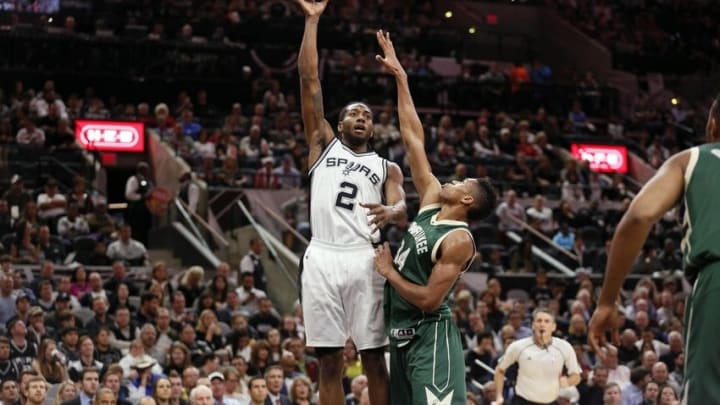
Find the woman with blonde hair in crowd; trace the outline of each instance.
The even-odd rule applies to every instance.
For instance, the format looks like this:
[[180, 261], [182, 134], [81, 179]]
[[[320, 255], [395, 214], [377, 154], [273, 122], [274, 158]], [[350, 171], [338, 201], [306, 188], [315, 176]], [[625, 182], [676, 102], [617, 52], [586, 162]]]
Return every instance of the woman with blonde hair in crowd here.
[[196, 331], [197, 339], [204, 341], [214, 350], [218, 350], [224, 348], [225, 344], [225, 340], [216, 315], [214, 311], [210, 309], [205, 309], [200, 314], [196, 327]]
[[248, 403], [250, 399], [246, 381], [241, 376], [239, 371], [234, 367], [224, 367], [222, 371], [225, 381], [225, 397], [231, 398], [243, 403]]
[[53, 405], [60, 405], [65, 402], [72, 400], [78, 397], [77, 389], [74, 382], [70, 380], [64, 380], [60, 385], [53, 403]]
[[179, 288], [178, 286], [178, 291], [182, 292], [186, 299], [186, 306], [193, 306], [196, 299], [203, 293], [203, 281], [205, 272], [201, 266], [192, 266], [185, 272], [181, 278]]
[[32, 368], [38, 372], [49, 384], [56, 384], [69, 379], [68, 374], [65, 356], [57, 349], [57, 345], [54, 340], [46, 338], [41, 341], [35, 358], [32, 362]]
[[166, 290], [158, 283], [154, 281], [149, 285], [148, 291], [157, 297], [158, 297], [159, 301], [158, 302], [163, 306], [165, 305], [167, 297], [166, 296]]
[[299, 376], [294, 379], [289, 391], [289, 398], [293, 405], [315, 405], [315, 402], [312, 401], [313, 393], [312, 388], [312, 384], [309, 378], [305, 376]]

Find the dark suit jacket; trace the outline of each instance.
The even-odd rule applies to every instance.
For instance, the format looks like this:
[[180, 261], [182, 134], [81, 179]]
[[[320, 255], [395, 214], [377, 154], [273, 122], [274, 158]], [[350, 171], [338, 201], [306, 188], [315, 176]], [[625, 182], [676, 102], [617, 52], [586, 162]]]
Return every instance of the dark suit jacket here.
[[[62, 405], [81, 405], [81, 402], [79, 397], [62, 403], [60, 404]], [[118, 399], [117, 401], [117, 405], [131, 405], [131, 402], [128, 401], [124, 399]]]
[[[281, 405], [292, 405], [291, 402], [287, 396], [281, 394], [280, 397], [280, 401]], [[265, 405], [275, 405], [277, 404], [273, 403], [269, 395], [268, 394], [265, 401]], [[66, 404], [61, 404], [64, 405]]]
[[81, 405], [81, 401], [79, 397], [76, 398], [68, 401], [66, 401], [61, 403], [61, 405]]

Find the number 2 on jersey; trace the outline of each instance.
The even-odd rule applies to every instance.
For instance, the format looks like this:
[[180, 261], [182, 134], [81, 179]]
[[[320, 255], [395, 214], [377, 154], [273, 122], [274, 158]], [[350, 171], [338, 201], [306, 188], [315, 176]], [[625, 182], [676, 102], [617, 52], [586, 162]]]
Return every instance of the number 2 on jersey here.
[[342, 208], [352, 211], [355, 205], [354, 199], [357, 197], [358, 189], [356, 185], [352, 183], [348, 182], [342, 182], [340, 185], [341, 190], [338, 194], [336, 200], [336, 206]]

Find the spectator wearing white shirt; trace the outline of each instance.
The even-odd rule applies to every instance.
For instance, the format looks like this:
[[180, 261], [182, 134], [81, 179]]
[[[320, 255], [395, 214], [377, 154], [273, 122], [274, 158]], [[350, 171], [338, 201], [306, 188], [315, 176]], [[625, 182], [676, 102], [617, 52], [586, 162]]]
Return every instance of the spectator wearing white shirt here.
[[57, 230], [58, 235], [66, 239], [72, 239], [79, 236], [88, 234], [90, 233], [89, 226], [84, 217], [79, 215], [79, 208], [77, 203], [69, 203], [67, 209], [66, 216], [63, 217], [58, 221]]
[[107, 256], [112, 260], [120, 260], [128, 262], [132, 264], [136, 263], [141, 265], [147, 263], [147, 251], [144, 245], [131, 237], [132, 233], [132, 228], [128, 225], [123, 225], [120, 229], [120, 238], [109, 245], [107, 251]]
[[210, 373], [208, 377], [210, 381], [212, 393], [214, 401], [214, 405], [240, 405], [239, 401], [225, 394], [225, 376], [219, 370], [214, 372]]
[[616, 347], [608, 344], [601, 349], [603, 361], [602, 359], [603, 364], [608, 370], [608, 384], [615, 383], [619, 385], [621, 391], [630, 384], [630, 377], [631, 371], [627, 366], [619, 364], [618, 359], [618, 351]]
[[266, 297], [266, 292], [254, 287], [254, 276], [252, 272], [243, 272], [241, 275], [241, 280], [240, 285], [236, 290], [240, 304], [249, 315], [253, 315], [258, 312], [259, 307], [258, 307], [260, 299]]
[[68, 118], [65, 104], [62, 99], [58, 97], [54, 90], [50, 89], [50, 90], [42, 92], [34, 101], [35, 112], [38, 117], [43, 117], [47, 116], [51, 105], [56, 105], [58, 113], [61, 118]]
[[207, 130], [203, 129], [198, 136], [198, 139], [194, 142], [193, 147], [193, 153], [202, 160], [207, 159], [215, 159], [216, 155], [216, 151], [215, 144], [209, 141]]
[[152, 218], [145, 201], [146, 198], [154, 187], [150, 174], [150, 166], [145, 162], [139, 162], [136, 167], [136, 173], [128, 178], [125, 187], [125, 197], [128, 202], [128, 207], [125, 214], [127, 223], [134, 229], [138, 240], [143, 243], [147, 242], [148, 231], [152, 225]]
[[48, 220], [52, 220], [58, 217], [65, 215], [66, 211], [67, 201], [64, 195], [58, 192], [58, 182], [54, 179], [49, 179], [45, 185], [45, 192], [38, 195], [37, 201], [38, 211], [38, 216], [43, 219]]
[[188, 171], [182, 174], [179, 180], [180, 184], [180, 187], [178, 191], [178, 197], [184, 201], [188, 206], [191, 212], [197, 212], [198, 205], [200, 194], [200, 187], [194, 179], [192, 173]]
[[154, 359], [145, 353], [144, 345], [141, 340], [137, 339], [132, 341], [128, 349], [128, 353], [119, 361], [119, 365], [123, 370], [125, 378], [132, 378], [136, 375], [133, 371], [137, 364], [145, 362], [145, 363], [149, 363], [153, 374], [162, 374], [162, 369]]
[[246, 159], [250, 161], [259, 162], [262, 157], [271, 155], [269, 145], [266, 140], [262, 138], [261, 129], [260, 125], [252, 125], [250, 129], [249, 134], [241, 139], [239, 147]]
[[249, 246], [250, 248], [248, 253], [241, 259], [240, 266], [240, 274], [250, 272], [254, 274], [255, 287], [261, 290], [265, 290], [266, 278], [260, 254], [261, 255], [263, 247], [263, 243], [260, 239], [254, 238], [250, 240]]
[[549, 207], [545, 206], [545, 198], [541, 195], [537, 195], [534, 200], [533, 206], [526, 210], [526, 214], [530, 223], [534, 220], [537, 221], [540, 230], [547, 235], [551, 234], [554, 228], [553, 215], [552, 211]]
[[484, 125], [481, 125], [478, 131], [478, 138], [473, 143], [474, 156], [478, 158], [489, 156], [500, 156], [500, 150], [496, 142], [490, 137], [490, 133], [488, 127]]
[[23, 127], [18, 132], [16, 136], [16, 140], [18, 144], [23, 145], [39, 146], [43, 146], [45, 142], [45, 134], [43, 130], [39, 128], [37, 128], [33, 120], [29, 118], [26, 118], [23, 123]]
[[508, 190], [505, 196], [505, 200], [496, 208], [496, 214], [499, 218], [499, 229], [502, 231], [522, 231], [523, 227], [515, 220], [526, 221], [525, 209], [517, 202], [517, 196], [515, 190]]
[[[517, 340], [509, 345], [495, 370], [496, 404], [500, 405], [504, 403], [503, 389], [506, 371], [513, 363], [518, 363], [518, 374], [515, 389], [515, 396], [511, 403], [520, 405], [529, 404], [545, 404], [552, 403], [557, 400], [561, 388], [577, 385], [581, 379], [580, 375], [581, 371], [575, 352], [571, 345], [565, 340], [553, 337], [552, 333], [556, 330], [556, 324], [553, 316], [548, 310], [540, 309], [533, 314], [532, 336]], [[567, 368], [568, 376], [562, 376], [563, 367]]]

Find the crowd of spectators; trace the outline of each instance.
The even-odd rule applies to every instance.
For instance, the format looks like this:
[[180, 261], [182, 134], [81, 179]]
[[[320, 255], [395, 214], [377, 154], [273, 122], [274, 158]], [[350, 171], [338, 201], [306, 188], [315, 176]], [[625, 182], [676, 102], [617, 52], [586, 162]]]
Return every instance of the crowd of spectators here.
[[[0, 298], [9, 338], [10, 353], [0, 364], [12, 365], [2, 381], [20, 378], [25, 366], [57, 385], [69, 378], [89, 396], [82, 377], [99, 368], [103, 385], [115, 390], [121, 399], [136, 403], [155, 392], [152, 386], [167, 376], [172, 385], [179, 382], [170, 399], [183, 402], [194, 385], [208, 384], [216, 400], [234, 398], [243, 403], [252, 396], [247, 384], [253, 375], [264, 375], [269, 395], [312, 395], [317, 381], [317, 363], [302, 342], [302, 313], [278, 314], [265, 290], [273, 287], [262, 283], [258, 246], [239, 266], [239, 274], [224, 263], [207, 280], [201, 267], [188, 268], [177, 281], [169, 281], [166, 267], [159, 262], [153, 269], [151, 283], [139, 286], [128, 279], [125, 263], [111, 260], [113, 277], [103, 284], [100, 275], [78, 266], [72, 277], [54, 277], [53, 262], [63, 257], [64, 240], [89, 233], [106, 234], [118, 231], [120, 241], [130, 237], [131, 228], [117, 226], [98, 203], [88, 197], [80, 178], [68, 197], [58, 198], [57, 183], [49, 179], [36, 197], [23, 189], [23, 178], [14, 177], [4, 199], [9, 207], [22, 207], [22, 220], [8, 222], [26, 231], [4, 259], [8, 272], [2, 276]], [[596, 292], [586, 269], [579, 270], [576, 280], [548, 279], [546, 269], [532, 258], [526, 244], [499, 246], [486, 251], [476, 270], [490, 274], [487, 290], [473, 292], [461, 283], [454, 296], [454, 314], [463, 331], [468, 357], [468, 381], [473, 403], [487, 403], [493, 391], [488, 372], [474, 360], [493, 366], [508, 343], [527, 332], [530, 309], [538, 305], [553, 307], [560, 326], [558, 334], [573, 341], [586, 374], [577, 394], [581, 403], [595, 404], [606, 385], [612, 391], [617, 383], [624, 398], [644, 389], [647, 400], [668, 383], [676, 392], [682, 381], [682, 344], [677, 342], [681, 330], [683, 283], [669, 275], [660, 291], [651, 279], [640, 281], [620, 312], [625, 320], [621, 337], [596, 358], [583, 343]], [[504, 200], [497, 209], [498, 230], [524, 232], [510, 216], [521, 219], [580, 257], [582, 265], [601, 273], [606, 259], [606, 243], [632, 195], [618, 175], [607, 182], [584, 165], [561, 155], [565, 135], [577, 128], [572, 117], [551, 116], [541, 109], [528, 116], [483, 110], [476, 117], [424, 116], [431, 160], [443, 177], [492, 176], [504, 191]], [[201, 90], [193, 97], [182, 91], [174, 105], [118, 104], [109, 110], [96, 95], [86, 104], [81, 97], [70, 95], [67, 103], [58, 97], [52, 105], [63, 104], [67, 117], [125, 118], [145, 121], [211, 185], [276, 188], [301, 186], [305, 151], [294, 94], [284, 93], [270, 75], [253, 82], [257, 101], [250, 110], [234, 104], [226, 116]], [[680, 233], [672, 212], [655, 228], [653, 241], [637, 261], [637, 270], [644, 275], [679, 267], [676, 242]], [[402, 164], [404, 159], [391, 102], [377, 112], [375, 147], [383, 155]], [[359, 403], [365, 383], [353, 345], [348, 342], [346, 380], [350, 403]], [[514, 270], [536, 272], [536, 287], [520, 296], [502, 291], [502, 273]], [[18, 130], [18, 110], [38, 115], [33, 99], [26, 93], [5, 108], [9, 128]], [[41, 277], [26, 285], [13, 267], [13, 262], [27, 260], [32, 255], [42, 266]], [[544, 196], [563, 199], [554, 211], [548, 207]], [[100, 239], [97, 257], [109, 258], [112, 245], [101, 255], [106, 239]], [[531, 206], [523, 206], [517, 195], [536, 196]], [[47, 224], [53, 224], [55, 247], [43, 242], [51, 233]], [[601, 210], [599, 202], [616, 202], [617, 209]], [[401, 225], [387, 231], [390, 240], [403, 230]], [[83, 320], [67, 309], [82, 308]], [[55, 87], [48, 81], [43, 90]]]
[[[543, 93], [520, 93], [526, 84], [542, 86], [555, 80], [552, 69], [539, 61], [505, 68], [495, 63], [479, 70], [467, 65], [457, 81], [483, 83], [490, 94], [521, 94], [536, 101], [532, 109], [481, 109], [472, 114], [421, 113], [431, 163], [441, 179], [461, 179], [468, 176], [492, 177], [504, 198], [490, 224], [474, 224], [481, 257], [472, 269], [489, 275], [485, 290], [474, 290], [462, 281], [452, 295], [453, 315], [461, 330], [466, 351], [469, 404], [488, 404], [495, 398], [491, 375], [483, 365], [493, 367], [508, 344], [529, 334], [529, 315], [535, 306], [551, 307], [559, 326], [557, 334], [573, 344], [583, 369], [583, 381], [577, 389], [565, 391], [559, 403], [604, 404], [622, 395], [622, 404], [667, 404], [665, 397], [677, 396], [683, 384], [682, 322], [687, 285], [672, 272], [680, 267], [678, 212], [669, 212], [657, 226], [634, 269], [645, 276], [625, 297], [619, 309], [621, 334], [596, 355], [586, 345], [587, 324], [597, 296], [591, 275], [604, 272], [609, 238], [634, 194], [621, 175], [601, 176], [563, 152], [574, 137], [624, 142], [656, 168], [671, 154], [685, 146], [679, 127], [700, 128], [703, 116], [681, 106], [663, 109], [647, 107], [626, 118], [598, 115], [599, 83], [590, 72], [574, 80], [572, 100], [559, 112], [542, 107]], [[15, 403], [25, 392], [13, 391], [12, 385], [39, 374], [57, 390], [56, 403], [77, 399], [84, 405], [103, 387], [109, 388], [124, 405], [141, 403], [149, 395], [165, 405], [202, 405], [189, 395], [193, 388], [207, 385], [216, 404], [242, 405], [263, 397], [305, 405], [316, 402], [318, 362], [304, 345], [301, 307], [279, 314], [269, 296], [279, 293], [265, 282], [258, 240], [240, 263], [209, 269], [193, 266], [172, 280], [164, 263], [153, 263], [150, 282], [142, 285], [128, 278], [128, 265], [148, 258], [123, 255], [138, 246], [130, 227], [108, 214], [105, 202], [91, 195], [82, 176], [65, 186], [54, 179], [31, 179], [32, 189], [27, 191], [22, 175], [11, 176], [0, 202], [0, 234], [4, 252], [0, 277], [0, 324], [5, 326], [7, 339], [0, 337], [0, 402]], [[193, 168], [193, 176], [213, 187], [296, 189], [306, 186], [306, 148], [295, 87], [284, 74], [240, 71], [248, 97], [241, 102], [221, 106], [207, 89], [179, 90], [176, 99], [154, 102], [137, 99], [124, 100], [92, 90], [61, 95], [50, 80], [37, 92], [21, 81], [4, 93], [0, 107], [0, 144], [43, 151], [77, 150], [72, 131], [76, 118], [142, 121]], [[148, 40], [176, 39], [190, 41], [241, 41], [240, 21], [268, 18], [288, 12], [269, 3], [249, 2], [173, 2], [176, 7], [146, 8], [130, 2], [115, 3], [123, 12], [95, 27], [65, 19], [67, 33], [89, 34], [106, 24], [120, 34], [127, 23], [148, 25]], [[330, 16], [358, 15], [361, 22], [375, 22], [392, 14], [403, 36], [413, 37], [415, 27], [433, 26], [432, 3], [417, 1], [389, 13], [370, 6], [331, 6]], [[376, 109], [374, 147], [381, 155], [400, 164], [408, 174], [392, 97], [386, 97]], [[387, 86], [366, 50], [326, 57], [328, 74], [372, 73], [370, 83], [359, 78], [357, 90]], [[522, 221], [579, 259], [569, 261], [564, 253], [555, 256], [571, 268], [579, 268], [576, 278], [548, 277], [547, 268], [533, 257], [531, 247], [542, 242], [516, 220]], [[367, 403], [361, 360], [351, 341], [344, 350], [347, 405]], [[502, 276], [513, 271], [535, 273], [535, 284], [529, 291], [509, 291]], [[426, 58], [413, 54], [404, 60], [412, 77], [434, 77]], [[307, 233], [301, 200], [285, 206], [287, 221]], [[40, 264], [40, 277], [25, 281], [16, 264]], [[113, 275], [106, 280], [83, 265], [111, 265]], [[408, 224], [403, 222], [386, 230], [388, 240], [396, 243]], [[75, 262], [72, 276], [54, 275], [55, 265]], [[355, 34], [363, 24], [338, 22], [337, 30]], [[182, 22], [174, 27], [156, 23], [158, 15]], [[518, 245], [504, 236], [509, 230], [523, 237]], [[209, 31], [208, 21], [225, 20], [226, 24]], [[599, 2], [598, 14], [618, 15]], [[663, 275], [660, 285], [649, 276]]]
[[[672, 1], [638, 0], [618, 2], [604, 1], [589, 2], [569, 0], [551, 0], [565, 18], [612, 50], [617, 58], [616, 64], [621, 64], [623, 69], [659, 72], [691, 73], [700, 69], [709, 70], [717, 67], [717, 57], [720, 52], [719, 29], [712, 23], [720, 14], [720, 9], [716, 2], [699, 0], [691, 1]], [[630, 59], [624, 58], [630, 55], [634, 57]], [[647, 62], [642, 62], [642, 58], [647, 58]]]

